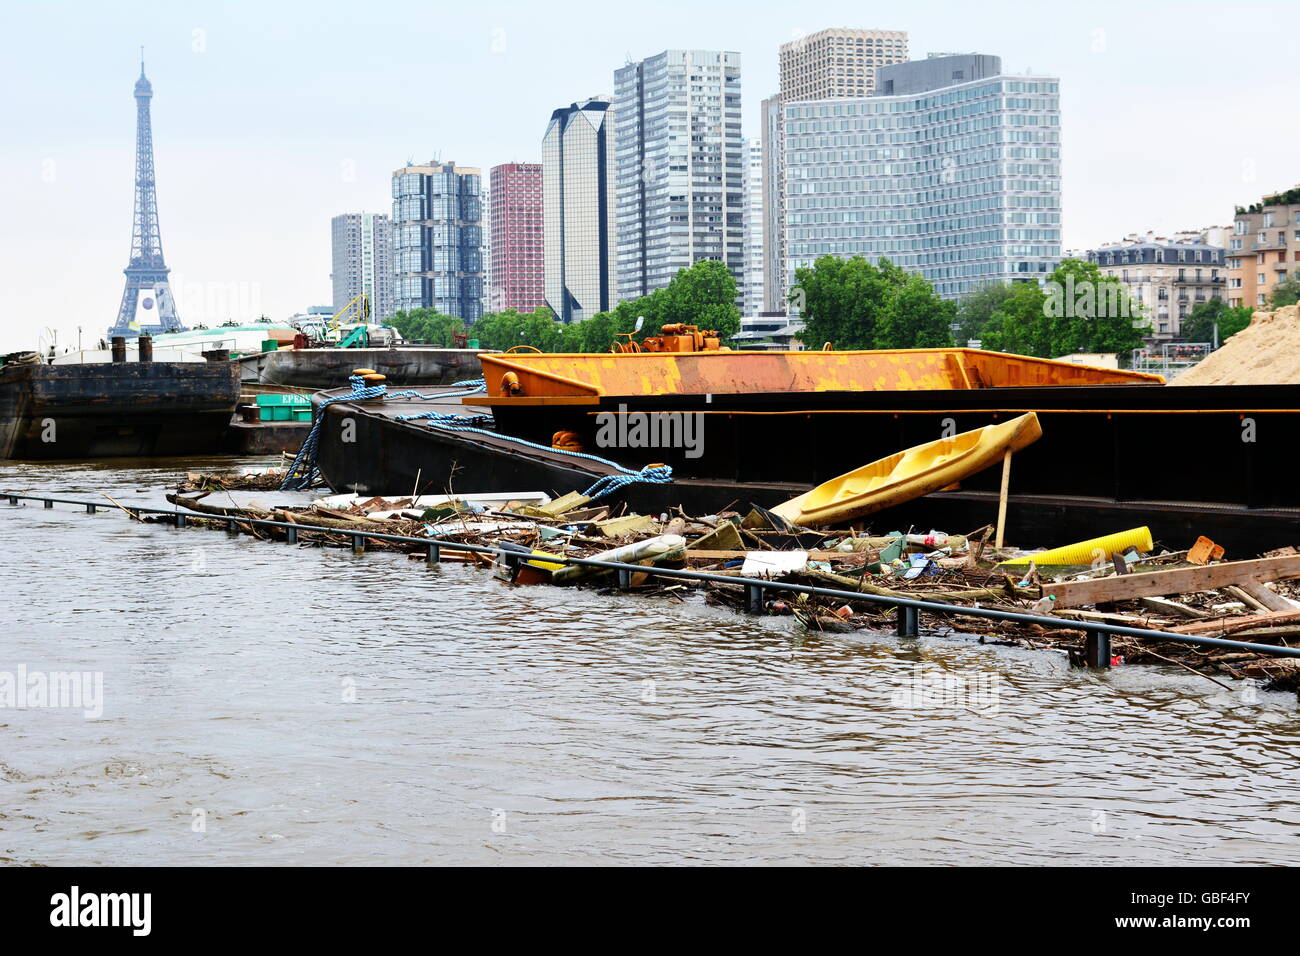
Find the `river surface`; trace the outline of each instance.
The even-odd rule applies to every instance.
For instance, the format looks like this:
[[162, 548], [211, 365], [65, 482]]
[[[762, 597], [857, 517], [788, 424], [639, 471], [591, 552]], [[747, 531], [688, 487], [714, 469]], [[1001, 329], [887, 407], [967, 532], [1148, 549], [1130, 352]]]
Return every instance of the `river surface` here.
[[[483, 571], [451, 565], [429, 569], [404, 557], [265, 543], [212, 531], [140, 526], [110, 506], [91, 517], [82, 508], [0, 503], [0, 562], [6, 570], [0, 677], [86, 671], [103, 682], [75, 706], [0, 706], [0, 862], [26, 864], [1068, 864], [1300, 864], [1300, 716], [1295, 695], [1217, 685], [1181, 670], [1131, 666], [1100, 675], [1069, 669], [1062, 655], [983, 644], [958, 634], [903, 641], [889, 634], [811, 635], [790, 618], [751, 619], [702, 604], [500, 584]], [[182, 471], [233, 466], [224, 461], [0, 464], [0, 490], [166, 506], [161, 495]], [[277, 493], [243, 493], [240, 502], [283, 500]]]

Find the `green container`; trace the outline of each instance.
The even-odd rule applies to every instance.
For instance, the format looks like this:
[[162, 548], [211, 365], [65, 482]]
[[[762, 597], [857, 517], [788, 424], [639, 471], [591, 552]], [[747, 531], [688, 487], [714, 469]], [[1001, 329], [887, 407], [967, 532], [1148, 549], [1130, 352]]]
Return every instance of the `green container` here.
[[260, 416], [262, 421], [288, 421], [293, 419], [293, 410], [291, 407], [282, 405], [275, 405], [273, 406], [264, 406], [260, 408]]
[[272, 339], [262, 340], [261, 347], [261, 351], [266, 352], [277, 351], [279, 347], [279, 341]]
[[262, 394], [257, 396], [256, 402], [259, 407], [278, 406], [310, 406], [311, 400], [310, 396], [284, 393], [286, 394]]
[[306, 422], [312, 421], [312, 410], [309, 406], [308, 408], [292, 408], [293, 421]]

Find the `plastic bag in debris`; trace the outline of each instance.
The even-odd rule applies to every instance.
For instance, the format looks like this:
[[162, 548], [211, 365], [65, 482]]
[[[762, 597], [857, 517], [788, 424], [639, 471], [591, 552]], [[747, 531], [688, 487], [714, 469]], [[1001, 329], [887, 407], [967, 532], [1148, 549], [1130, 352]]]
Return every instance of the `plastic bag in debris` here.
[[929, 555], [915, 554], [909, 558], [909, 567], [903, 572], [902, 577], [906, 580], [912, 580], [924, 574], [938, 574], [938, 568]]

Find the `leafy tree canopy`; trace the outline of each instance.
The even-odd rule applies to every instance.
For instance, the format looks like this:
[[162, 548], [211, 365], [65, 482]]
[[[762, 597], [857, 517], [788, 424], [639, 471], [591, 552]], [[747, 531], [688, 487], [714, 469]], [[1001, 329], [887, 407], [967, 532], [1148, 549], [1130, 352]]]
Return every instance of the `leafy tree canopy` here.
[[1217, 323], [1220, 344], [1232, 335], [1240, 331], [1248, 325], [1253, 311], [1247, 306], [1230, 306], [1220, 298], [1213, 298], [1195, 306], [1181, 324], [1181, 331], [1184, 341], [1198, 343], [1212, 343], [1214, 339], [1214, 330]]
[[1270, 298], [1270, 308], [1275, 309], [1300, 302], [1300, 278], [1293, 278], [1277, 283]]
[[883, 258], [877, 267], [861, 256], [844, 259], [827, 255], [796, 271], [796, 282], [789, 295], [792, 311], [801, 314], [805, 321], [805, 341], [814, 348], [827, 341], [839, 349], [865, 349], [939, 347], [951, 345], [951, 326], [956, 314], [956, 306], [937, 297], [928, 282]]

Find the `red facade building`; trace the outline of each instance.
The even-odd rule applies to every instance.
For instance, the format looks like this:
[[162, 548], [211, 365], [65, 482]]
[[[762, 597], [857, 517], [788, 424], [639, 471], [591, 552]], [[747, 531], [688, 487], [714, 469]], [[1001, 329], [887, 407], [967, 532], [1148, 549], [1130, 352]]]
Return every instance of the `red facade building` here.
[[490, 172], [491, 268], [487, 309], [491, 311], [514, 309], [522, 313], [531, 312], [544, 305], [544, 270], [542, 164], [510, 163], [493, 167]]

